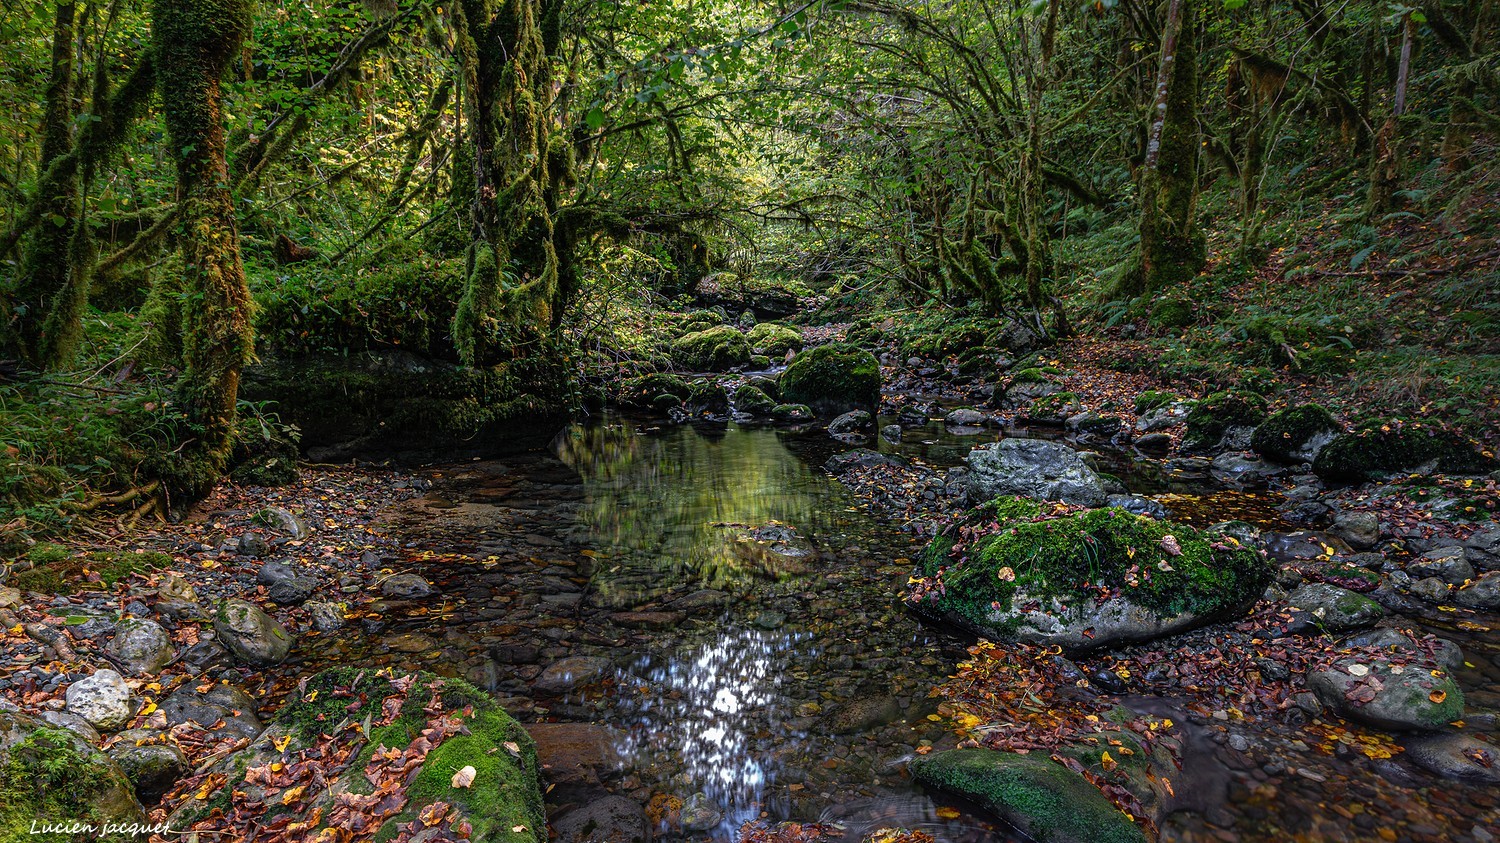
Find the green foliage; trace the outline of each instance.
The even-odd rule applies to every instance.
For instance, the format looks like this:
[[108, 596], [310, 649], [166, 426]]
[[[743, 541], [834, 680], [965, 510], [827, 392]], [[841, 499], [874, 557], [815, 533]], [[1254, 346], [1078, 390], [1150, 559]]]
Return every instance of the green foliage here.
[[[129, 784], [117, 770], [111, 770], [101, 753], [68, 730], [39, 725], [4, 752], [4, 763], [0, 765], [0, 840], [15, 841], [26, 839], [33, 822], [41, 818], [51, 822], [129, 821], [133, 813], [137, 819], [141, 818], [140, 809], [133, 805]], [[11, 716], [0, 711], [0, 721]], [[7, 728], [14, 728], [10, 723], [0, 723]]]

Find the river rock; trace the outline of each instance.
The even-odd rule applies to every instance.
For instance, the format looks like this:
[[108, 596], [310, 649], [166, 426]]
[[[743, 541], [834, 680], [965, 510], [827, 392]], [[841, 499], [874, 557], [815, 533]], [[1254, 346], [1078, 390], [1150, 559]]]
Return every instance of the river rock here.
[[182, 686], [160, 703], [160, 711], [170, 727], [190, 722], [208, 732], [212, 739], [237, 738], [254, 739], [264, 728], [258, 716], [256, 704], [246, 691], [234, 685], [221, 682], [201, 692], [191, 683]]
[[185, 755], [163, 732], [146, 729], [131, 729], [120, 733], [118, 742], [107, 751], [134, 786], [137, 797], [143, 802], [152, 803], [169, 790], [189, 769]]
[[1464, 543], [1467, 560], [1476, 568], [1483, 571], [1500, 570], [1500, 523], [1491, 523], [1472, 534]]
[[[1296, 588], [1289, 596], [1288, 603], [1294, 611], [1291, 625], [1296, 632], [1309, 626], [1331, 632], [1345, 632], [1372, 627], [1386, 613], [1378, 603], [1355, 592], [1325, 583], [1306, 583]], [[1297, 612], [1308, 616], [1299, 618]]]
[[1406, 757], [1435, 774], [1448, 778], [1489, 783], [1500, 783], [1500, 749], [1475, 737], [1460, 733], [1448, 733], [1409, 738], [1402, 741]]
[[1030, 439], [1006, 439], [971, 450], [966, 461], [969, 471], [967, 477], [970, 499], [976, 503], [1002, 496], [1018, 496], [1044, 500], [1058, 500], [1068, 503], [1092, 507], [1103, 506], [1107, 497], [1101, 479], [1072, 449], [1059, 443]]
[[252, 665], [271, 666], [285, 661], [293, 643], [293, 638], [278, 622], [252, 603], [236, 599], [228, 599], [220, 604], [214, 615], [214, 627], [217, 638], [234, 656]]
[[1448, 602], [1451, 590], [1451, 586], [1438, 577], [1428, 577], [1411, 583], [1405, 588], [1409, 593], [1429, 603], [1440, 604]]
[[912, 760], [908, 766], [914, 778], [927, 787], [968, 799], [1016, 827], [1026, 837], [1046, 843], [1146, 843], [1146, 835], [1083, 777], [1039, 754], [1022, 755], [980, 748], [942, 751]]
[[268, 588], [267, 595], [271, 600], [279, 605], [289, 606], [303, 604], [316, 592], [319, 586], [319, 582], [311, 577], [297, 576], [282, 580]]
[[900, 424], [890, 424], [881, 428], [880, 433], [885, 440], [894, 443], [900, 443], [902, 439], [903, 429]]
[[834, 437], [863, 438], [873, 426], [874, 419], [869, 412], [864, 410], [854, 410], [841, 414], [829, 422], [828, 433]]
[[302, 606], [309, 614], [313, 628], [321, 632], [328, 632], [337, 630], [345, 626], [345, 616], [344, 609], [340, 604], [320, 601], [309, 601]]
[[849, 701], [840, 706], [826, 722], [826, 729], [830, 734], [843, 735], [865, 732], [893, 722], [901, 717], [902, 711], [900, 704], [894, 697], [883, 696], [862, 696]]
[[255, 517], [257, 521], [288, 536], [294, 540], [306, 539], [312, 532], [310, 525], [303, 519], [284, 507], [270, 506], [262, 509], [257, 512]]
[[685, 801], [680, 813], [681, 824], [684, 831], [690, 833], [699, 833], [711, 831], [722, 822], [723, 814], [719, 807], [702, 791], [694, 793]]
[[126, 618], [118, 623], [115, 635], [109, 646], [109, 651], [126, 669], [131, 676], [154, 674], [170, 663], [175, 651], [167, 632], [158, 623], [145, 619]]
[[1352, 656], [1336, 661], [1331, 667], [1308, 674], [1307, 685], [1319, 701], [1346, 719], [1376, 728], [1400, 731], [1438, 731], [1450, 728], [1450, 723], [1461, 718], [1464, 712], [1463, 692], [1446, 671], [1435, 671], [1422, 664], [1401, 665], [1361, 656]]
[[[129, 824], [146, 822], [146, 813], [136, 798], [130, 783], [114, 761], [83, 738], [66, 729], [57, 729], [22, 713], [0, 710], [0, 770], [6, 770], [7, 786], [13, 781], [22, 786], [7, 790], [0, 804], [0, 828], [16, 834], [6, 839], [20, 840], [29, 839], [25, 832], [34, 820]], [[61, 835], [35, 839], [64, 839]]]
[[595, 684], [613, 675], [614, 671], [613, 663], [609, 659], [601, 657], [573, 656], [554, 663], [545, 668], [533, 686], [538, 693], [559, 696], [586, 686]]
[[62, 711], [44, 710], [37, 714], [37, 717], [48, 725], [69, 730], [91, 743], [97, 744], [101, 739], [99, 732], [84, 718], [67, 710]]
[[1451, 546], [1432, 549], [1412, 559], [1405, 567], [1406, 572], [1414, 578], [1436, 577], [1451, 585], [1460, 585], [1474, 576], [1474, 569], [1467, 560], [1464, 547]]
[[112, 731], [124, 725], [133, 714], [131, 693], [122, 676], [116, 671], [109, 669], [100, 669], [90, 676], [71, 684], [66, 691], [66, 710], [81, 717], [101, 731]]
[[1174, 443], [1171, 434], [1161, 433], [1149, 433], [1135, 440], [1134, 444], [1137, 449], [1146, 453], [1163, 454], [1169, 451]]
[[1452, 593], [1451, 598], [1455, 604], [1467, 608], [1485, 611], [1500, 611], [1500, 571], [1495, 571], [1486, 574]]
[[1146, 516], [1158, 520], [1166, 520], [1170, 517], [1170, 513], [1164, 505], [1153, 499], [1137, 495], [1125, 494], [1110, 494], [1106, 500], [1106, 506], [1119, 508], [1136, 515]]
[[944, 416], [944, 423], [949, 426], [970, 427], [979, 427], [988, 424], [989, 418], [983, 412], [973, 408], [963, 407], [952, 410]]
[[393, 575], [382, 582], [380, 588], [382, 595], [391, 599], [412, 600], [428, 598], [440, 593], [437, 589], [424, 578], [416, 574], [406, 573]]
[[645, 843], [652, 838], [648, 821], [642, 806], [633, 800], [617, 795], [609, 795], [586, 802], [551, 822], [552, 843]]
[[270, 551], [269, 543], [257, 530], [241, 534], [237, 542], [236, 551], [239, 555], [254, 558], [265, 557]]
[[614, 778], [627, 769], [627, 760], [619, 753], [619, 737], [613, 730], [600, 725], [581, 723], [538, 723], [525, 725], [526, 731], [535, 742], [537, 757], [542, 767], [542, 774], [550, 783], [558, 787], [598, 787], [601, 782]]
[[898, 457], [888, 456], [873, 450], [861, 448], [856, 449], [832, 456], [824, 464], [825, 470], [837, 476], [845, 473], [852, 469], [879, 466], [896, 466], [906, 464]]
[[1381, 528], [1379, 519], [1375, 514], [1366, 512], [1341, 512], [1334, 519], [1329, 529], [1332, 534], [1344, 540], [1353, 548], [1359, 550], [1369, 550], [1377, 544], [1380, 538]]
[[685, 617], [685, 613], [676, 611], [635, 611], [610, 614], [609, 618], [613, 623], [630, 628], [655, 630], [672, 629], [679, 625]]
[[1439, 667], [1454, 673], [1464, 665], [1464, 658], [1461, 648], [1453, 642], [1446, 639], [1417, 635], [1409, 630], [1384, 627], [1374, 629], [1357, 633], [1342, 639], [1339, 645], [1342, 650], [1360, 647], [1382, 650], [1389, 657], [1396, 657], [1401, 660], [1426, 663], [1433, 667]]

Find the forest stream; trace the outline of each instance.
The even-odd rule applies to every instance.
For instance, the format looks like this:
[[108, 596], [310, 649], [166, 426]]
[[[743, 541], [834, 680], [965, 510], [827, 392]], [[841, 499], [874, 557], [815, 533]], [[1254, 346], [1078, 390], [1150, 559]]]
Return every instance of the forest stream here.
[[[750, 829], [792, 820], [830, 839], [862, 840], [879, 828], [897, 827], [930, 834], [936, 841], [1034, 840], [966, 803], [926, 793], [903, 772], [915, 754], [956, 744], [933, 689], [945, 682], [972, 639], [916, 620], [897, 598], [922, 542], [820, 468], [828, 456], [848, 449], [820, 428], [790, 429], [728, 423], [693, 425], [610, 416], [568, 427], [545, 452], [439, 467], [426, 494], [398, 506], [395, 522], [409, 545], [469, 559], [414, 567], [443, 592], [442, 608], [396, 602], [381, 609], [379, 620], [351, 627], [310, 648], [299, 670], [349, 662], [468, 676], [531, 728], [550, 779], [549, 806], [579, 811], [568, 794], [605, 790], [645, 807], [658, 835], [732, 841]], [[1292, 721], [1226, 716], [1183, 697], [1121, 694], [1132, 708], [1178, 721], [1182, 765], [1174, 813], [1160, 824], [1162, 840], [1369, 840], [1440, 840], [1446, 828], [1481, 828], [1496, 817], [1496, 790], [1485, 785], [1443, 782], [1405, 762], [1371, 759], [1336, 742], [1320, 751]], [[1161, 495], [1177, 519], [1206, 524], [1232, 517], [1259, 522], [1294, 547], [1300, 532], [1281, 522], [1269, 497], [1228, 491], [1210, 480], [1175, 477], [1161, 462], [1108, 454], [1109, 466], [1142, 491]], [[884, 452], [944, 467], [1001, 432], [947, 427], [935, 421], [879, 445]], [[1461, 643], [1471, 666], [1457, 674], [1465, 690], [1484, 696], [1497, 679], [1500, 636], [1417, 616], [1419, 624]], [[1195, 632], [1185, 646], [1208, 652], [1229, 638]]]

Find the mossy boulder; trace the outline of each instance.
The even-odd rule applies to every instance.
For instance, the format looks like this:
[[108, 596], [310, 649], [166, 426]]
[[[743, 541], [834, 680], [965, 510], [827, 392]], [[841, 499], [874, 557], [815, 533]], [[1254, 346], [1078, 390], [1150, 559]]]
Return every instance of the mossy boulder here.
[[916, 570], [916, 579], [906, 599], [916, 612], [957, 625], [992, 640], [1062, 646], [1075, 651], [1152, 639], [1239, 616], [1255, 602], [1272, 579], [1272, 568], [1261, 553], [1241, 547], [1236, 541], [1184, 525], [1135, 515], [1121, 508], [1096, 509], [1050, 518], [1040, 503], [1020, 498], [999, 498], [974, 510], [931, 542]]
[[1251, 440], [1253, 450], [1266, 459], [1289, 464], [1313, 461], [1319, 452], [1342, 431], [1342, 427], [1326, 409], [1316, 404], [1305, 404], [1275, 412], [1256, 428]]
[[1026, 411], [1025, 416], [1028, 421], [1037, 424], [1062, 426], [1067, 418], [1080, 412], [1083, 408], [1078, 395], [1074, 392], [1062, 391], [1037, 398]]
[[1186, 432], [1184, 438], [1184, 446], [1189, 449], [1200, 450], [1213, 447], [1234, 427], [1251, 427], [1259, 424], [1265, 417], [1265, 399], [1252, 393], [1237, 391], [1222, 391], [1210, 395], [1195, 403], [1186, 418]]
[[689, 412], [696, 414], [721, 415], [728, 412], [730, 408], [730, 399], [726, 388], [719, 382], [711, 379], [692, 382], [690, 393], [686, 403]]
[[1314, 473], [1327, 482], [1363, 482], [1388, 474], [1410, 470], [1432, 463], [1440, 471], [1448, 473], [1483, 473], [1496, 468], [1493, 456], [1484, 453], [1476, 443], [1456, 431], [1425, 423], [1393, 420], [1377, 425], [1369, 425], [1356, 432], [1338, 435], [1321, 450], [1313, 464]]
[[218, 641], [239, 659], [252, 665], [267, 666], [279, 664], [286, 659], [294, 642], [292, 635], [279, 623], [254, 604], [238, 599], [229, 599], [220, 603], [214, 614], [214, 630]]
[[31, 837], [32, 822], [63, 823], [144, 823], [147, 815], [135, 796], [130, 782], [115, 762], [79, 736], [66, 729], [56, 728], [26, 715], [0, 710], [0, 840], [64, 839], [65, 835]]
[[870, 352], [846, 343], [832, 343], [807, 350], [797, 355], [778, 380], [783, 402], [806, 404], [822, 416], [835, 416], [854, 409], [874, 410], [878, 407], [881, 377], [878, 361]]
[[751, 356], [751, 348], [744, 334], [733, 326], [722, 325], [687, 334], [671, 342], [671, 353], [675, 363], [688, 370], [702, 372], [717, 372], [748, 364]]
[[1170, 405], [1181, 400], [1181, 396], [1171, 392], [1163, 391], [1149, 390], [1139, 394], [1134, 403], [1134, 410], [1137, 415], [1141, 415], [1153, 410]]
[[[679, 375], [670, 373], [650, 373], [626, 380], [619, 385], [618, 401], [622, 406], [633, 409], [659, 409], [662, 404], [681, 403], [687, 399], [691, 393], [691, 385], [688, 380]], [[676, 401], [662, 401], [663, 395]]]
[[[547, 837], [534, 740], [488, 695], [464, 681], [421, 672], [406, 673], [349, 667], [327, 670], [312, 677], [250, 746], [216, 763], [209, 772], [223, 776], [222, 785], [199, 796], [191, 791], [169, 806], [174, 831], [213, 830], [233, 836], [250, 830], [226, 828], [224, 816], [235, 816], [241, 806], [257, 806], [242, 812], [264, 827], [287, 822], [309, 822], [308, 837], [323, 828], [345, 828], [357, 832], [378, 830], [374, 840], [383, 841], [426, 828], [453, 829], [470, 826], [469, 840], [511, 843], [545, 843]], [[455, 786], [454, 775], [472, 767], [475, 774], [468, 786]], [[270, 764], [284, 765], [273, 775]]]
[[1044, 843], [1147, 843], [1147, 835], [1082, 776], [1039, 754], [1024, 755], [981, 748], [970, 748], [939, 752], [912, 760], [909, 767], [914, 778], [927, 787], [965, 798], [1015, 826], [1029, 839]]
[[763, 322], [756, 325], [747, 332], [746, 339], [753, 348], [773, 358], [779, 359], [785, 356], [788, 351], [800, 351], [803, 347], [803, 340], [801, 334], [797, 329], [780, 323]]
[[734, 406], [740, 412], [758, 416], [770, 416], [777, 403], [758, 387], [750, 384], [744, 384], [736, 389], [734, 396]]
[[815, 417], [810, 407], [804, 404], [778, 404], [772, 408], [772, 417], [779, 422], [790, 423], [800, 423], [812, 421]]

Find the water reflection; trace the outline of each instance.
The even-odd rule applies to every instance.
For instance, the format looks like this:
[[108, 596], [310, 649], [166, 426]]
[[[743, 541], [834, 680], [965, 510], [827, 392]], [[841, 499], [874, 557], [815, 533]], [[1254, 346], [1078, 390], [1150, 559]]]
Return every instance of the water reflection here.
[[767, 790], [777, 778], [773, 755], [758, 737], [774, 734], [781, 743], [796, 739], [784, 724], [787, 712], [779, 691], [790, 657], [801, 645], [810, 644], [806, 635], [735, 628], [725, 630], [713, 639], [659, 658], [643, 657], [632, 672], [645, 679], [631, 713], [632, 726], [623, 748], [640, 767], [681, 770], [679, 785], [685, 793], [701, 791], [723, 813], [715, 835], [730, 838], [736, 828], [759, 815]]
[[788, 537], [828, 540], [840, 527], [842, 488], [787, 450], [774, 430], [729, 428], [702, 431], [684, 425], [640, 435], [629, 424], [611, 423], [570, 429], [557, 441], [558, 456], [583, 476], [589, 499], [580, 515], [592, 542], [609, 554], [592, 584], [606, 604], [624, 605], [648, 599], [669, 580], [696, 579], [707, 587], [722, 588], [757, 577], [778, 577], [805, 572], [807, 546]]

